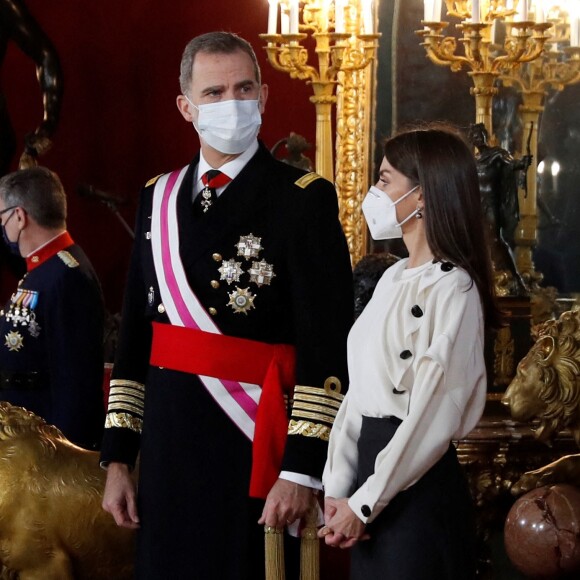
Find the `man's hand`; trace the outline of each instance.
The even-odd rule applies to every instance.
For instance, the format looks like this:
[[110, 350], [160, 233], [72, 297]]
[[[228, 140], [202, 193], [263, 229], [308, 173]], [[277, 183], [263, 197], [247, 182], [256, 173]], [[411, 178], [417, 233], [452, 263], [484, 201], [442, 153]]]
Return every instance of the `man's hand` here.
[[136, 503], [136, 488], [127, 465], [113, 462], [109, 466], [107, 472], [107, 476], [102, 505], [103, 509], [111, 514], [118, 526], [132, 529], [136, 529], [140, 527]]
[[320, 538], [324, 538], [327, 545], [334, 547], [349, 548], [353, 546], [359, 541], [368, 539], [369, 535], [365, 533], [365, 524], [357, 517], [348, 504], [348, 498], [336, 499], [328, 496], [325, 500], [325, 526], [320, 530], [318, 534]]
[[312, 489], [284, 479], [278, 479], [268, 494], [263, 511], [258, 523], [277, 528], [281, 528], [294, 521], [305, 516], [311, 504], [313, 496], [313, 491]]

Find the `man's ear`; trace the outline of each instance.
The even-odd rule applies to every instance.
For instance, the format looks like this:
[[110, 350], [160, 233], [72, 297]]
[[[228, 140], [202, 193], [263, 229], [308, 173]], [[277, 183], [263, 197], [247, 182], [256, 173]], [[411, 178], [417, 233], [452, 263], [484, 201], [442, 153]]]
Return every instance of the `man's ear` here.
[[259, 103], [260, 101], [260, 114], [263, 114], [265, 111], [265, 107], [267, 100], [269, 92], [269, 90], [268, 85], [264, 84], [262, 84], [260, 88]]
[[176, 100], [177, 107], [183, 117], [187, 122], [191, 123], [195, 118], [193, 114], [194, 108], [184, 95], [179, 95]]
[[17, 207], [15, 210], [15, 215], [18, 227], [21, 230], [27, 226], [29, 222], [29, 217], [27, 212], [21, 207]]

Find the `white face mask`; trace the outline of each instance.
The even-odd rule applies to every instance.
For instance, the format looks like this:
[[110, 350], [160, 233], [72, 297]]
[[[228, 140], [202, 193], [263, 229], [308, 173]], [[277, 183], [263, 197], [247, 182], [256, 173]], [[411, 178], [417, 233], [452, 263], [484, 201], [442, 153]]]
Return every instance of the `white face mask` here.
[[261, 123], [261, 117], [258, 100], [235, 100], [221, 101], [197, 106], [186, 96], [189, 103], [199, 111], [197, 122], [193, 122], [195, 129], [205, 142], [217, 151], [227, 154], [240, 154], [247, 150], [257, 137]]
[[362, 203], [362, 210], [368, 225], [372, 238], [376, 240], [393, 239], [402, 237], [402, 230], [401, 226], [417, 214], [419, 210], [417, 209], [401, 222], [397, 223], [396, 209], [396, 205], [416, 190], [419, 186], [418, 184], [402, 196], [394, 203], [385, 192], [375, 186], [371, 186]]

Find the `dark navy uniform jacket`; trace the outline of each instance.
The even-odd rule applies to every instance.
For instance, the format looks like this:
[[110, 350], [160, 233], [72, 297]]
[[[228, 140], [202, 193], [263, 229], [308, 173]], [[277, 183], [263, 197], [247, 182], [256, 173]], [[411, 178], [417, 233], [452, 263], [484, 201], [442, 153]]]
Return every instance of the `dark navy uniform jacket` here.
[[102, 386], [103, 376], [103, 345], [104, 307], [100, 286], [92, 266], [84, 253], [66, 232], [27, 258], [27, 272], [0, 314], [0, 399], [25, 408], [58, 427], [73, 442], [88, 448], [97, 448], [100, 442], [104, 417]]
[[[346, 338], [353, 319], [352, 273], [347, 245], [338, 217], [338, 204], [334, 186], [324, 179], [275, 160], [263, 145], [205, 214], [196, 219], [192, 207], [193, 180], [199, 157], [193, 160], [183, 180], [177, 199], [180, 252], [188, 283], [223, 334], [265, 342], [290, 344], [296, 347], [296, 387], [289, 417], [289, 433], [282, 469], [320, 478], [326, 455], [328, 433], [340, 400], [328, 394], [329, 381], [339, 385], [343, 395], [347, 389]], [[148, 365], [153, 322], [169, 323], [159, 292], [150, 239], [154, 179], [143, 190], [136, 228], [136, 237], [127, 285], [118, 349], [113, 375], [101, 460], [133, 464], [140, 449], [139, 505], [141, 520], [138, 578], [187, 577], [187, 567], [194, 560], [199, 578], [259, 578], [263, 570], [263, 530], [256, 524], [260, 514], [247, 507], [252, 445], [209, 395], [197, 376]], [[250, 279], [251, 260], [238, 255], [238, 243], [246, 236], [260, 237], [258, 258], [272, 267], [274, 276], [260, 287]], [[237, 312], [231, 299], [237, 288], [252, 292], [254, 308]], [[241, 263], [239, 281], [227, 282], [222, 267], [231, 260]], [[255, 570], [249, 563], [259, 550], [262, 554]], [[221, 556], [221, 550], [228, 550], [228, 558]], [[171, 521], [172, 533], [164, 528]]]

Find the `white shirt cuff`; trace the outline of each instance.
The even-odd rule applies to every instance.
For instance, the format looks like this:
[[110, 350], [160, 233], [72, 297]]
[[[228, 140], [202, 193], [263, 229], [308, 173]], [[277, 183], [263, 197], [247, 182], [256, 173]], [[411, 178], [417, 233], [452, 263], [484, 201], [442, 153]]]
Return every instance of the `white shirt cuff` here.
[[296, 483], [303, 486], [318, 490], [322, 490], [322, 480], [311, 476], [294, 472], [286, 471], [281, 471], [279, 478], [287, 480]]

